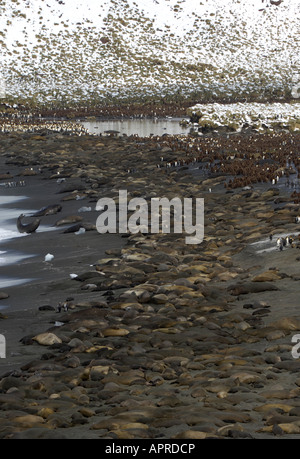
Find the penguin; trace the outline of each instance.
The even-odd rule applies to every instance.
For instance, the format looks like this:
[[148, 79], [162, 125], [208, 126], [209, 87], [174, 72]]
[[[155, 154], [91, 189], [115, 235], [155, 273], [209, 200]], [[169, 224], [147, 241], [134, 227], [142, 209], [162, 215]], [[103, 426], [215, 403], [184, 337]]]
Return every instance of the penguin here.
[[284, 239], [281, 237], [277, 239], [277, 246], [281, 252], [283, 250], [284, 242], [283, 244]]

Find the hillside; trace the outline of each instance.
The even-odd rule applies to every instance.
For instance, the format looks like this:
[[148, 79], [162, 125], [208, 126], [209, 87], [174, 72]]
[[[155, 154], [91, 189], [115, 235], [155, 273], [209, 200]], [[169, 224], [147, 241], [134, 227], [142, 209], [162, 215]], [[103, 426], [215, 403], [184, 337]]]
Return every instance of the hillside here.
[[298, 56], [300, 41], [300, 5], [298, 0], [204, 0], [197, 2], [190, 0], [88, 0], [0, 0], [0, 35], [2, 86], [8, 99], [46, 105], [65, 106], [120, 102], [181, 100], [188, 99], [201, 102], [223, 101], [261, 101], [290, 99], [293, 85], [300, 79]]

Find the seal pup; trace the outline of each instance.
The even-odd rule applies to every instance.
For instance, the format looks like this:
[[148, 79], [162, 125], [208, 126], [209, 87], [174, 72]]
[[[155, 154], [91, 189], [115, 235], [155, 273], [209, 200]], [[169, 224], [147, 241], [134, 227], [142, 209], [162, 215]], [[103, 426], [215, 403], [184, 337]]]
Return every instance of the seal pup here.
[[26, 215], [22, 214], [18, 217], [17, 222], [17, 227], [19, 232], [22, 233], [32, 233], [36, 231], [40, 224], [41, 220], [38, 218], [36, 219], [32, 222], [27, 224], [23, 224], [21, 220]]

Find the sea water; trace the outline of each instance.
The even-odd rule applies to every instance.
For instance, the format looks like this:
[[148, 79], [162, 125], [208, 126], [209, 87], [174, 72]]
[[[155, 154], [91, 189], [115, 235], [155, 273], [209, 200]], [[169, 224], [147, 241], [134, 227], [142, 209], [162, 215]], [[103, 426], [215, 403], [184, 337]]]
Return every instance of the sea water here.
[[[32, 235], [25, 233], [20, 233], [17, 229], [16, 222], [18, 217], [23, 211], [21, 202], [26, 199], [29, 199], [25, 196], [0, 196], [0, 268], [4, 268], [9, 265], [22, 263], [21, 262], [26, 259], [31, 258], [36, 256], [36, 254], [31, 254], [19, 252], [12, 250], [7, 250], [5, 246], [8, 241], [15, 238], [24, 237], [32, 237]], [[11, 278], [7, 276], [0, 275], [0, 290], [5, 288], [30, 282], [34, 279], [22, 278]], [[37, 231], [42, 232], [54, 231], [60, 229], [57, 227], [52, 227], [45, 225], [40, 225]], [[38, 209], [27, 210], [23, 213], [26, 215], [31, 215]], [[3, 303], [1, 303], [0, 308], [1, 310], [3, 307]]]
[[[26, 233], [20, 233], [17, 229], [16, 223], [17, 219], [23, 210], [19, 208], [7, 208], [2, 206], [7, 205], [12, 205], [17, 202], [21, 201], [28, 198], [25, 196], [0, 196], [0, 243], [2, 246], [4, 242], [11, 239], [19, 237], [23, 237], [30, 236]], [[55, 227], [50, 227], [46, 225], [40, 225], [37, 232], [53, 231], [59, 229]], [[23, 214], [29, 216], [37, 211], [37, 209], [30, 210], [26, 210]]]
[[[15, 203], [23, 201], [27, 197], [23, 196], [1, 196], [0, 199], [1, 204], [0, 211], [0, 267], [4, 267], [13, 264], [18, 263], [25, 259], [33, 256], [9, 250], [5, 250], [5, 242], [18, 237], [24, 237], [27, 235], [19, 233], [16, 227], [16, 219], [21, 213], [20, 209], [4, 207], [8, 205], [13, 206]], [[28, 279], [15, 279], [5, 276], [0, 276], [0, 289], [24, 283], [28, 281]]]
[[0, 245], [7, 240], [18, 237], [24, 237], [25, 235], [18, 232], [16, 225], [16, 220], [20, 213], [20, 209], [9, 208], [3, 207], [25, 199], [27, 198], [24, 196], [1, 196], [0, 199], [1, 206], [0, 209]]

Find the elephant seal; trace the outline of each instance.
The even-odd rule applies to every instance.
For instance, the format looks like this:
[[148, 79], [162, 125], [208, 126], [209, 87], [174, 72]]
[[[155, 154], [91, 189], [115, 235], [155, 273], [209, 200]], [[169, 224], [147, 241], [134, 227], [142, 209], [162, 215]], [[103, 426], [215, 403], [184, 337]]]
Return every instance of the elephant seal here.
[[61, 226], [73, 223], [81, 222], [83, 219], [82, 217], [74, 215], [75, 216], [71, 215], [73, 216], [66, 217], [57, 221], [55, 224], [55, 226]]
[[42, 216], [53, 215], [61, 211], [62, 210], [62, 206], [58, 204], [54, 204], [56, 205], [51, 205], [43, 207], [35, 213], [31, 215], [33, 216], [31, 217], [38, 217]]
[[33, 221], [32, 222], [27, 224], [23, 224], [21, 220], [26, 215], [22, 214], [18, 217], [17, 222], [17, 227], [19, 232], [22, 233], [31, 233], [35, 232], [38, 227], [39, 227], [41, 220], [38, 218]]
[[70, 227], [65, 230], [64, 233], [74, 233], [78, 232], [81, 228], [83, 228], [87, 231], [91, 231], [96, 230], [96, 226], [94, 224], [86, 222], [81, 222]]

